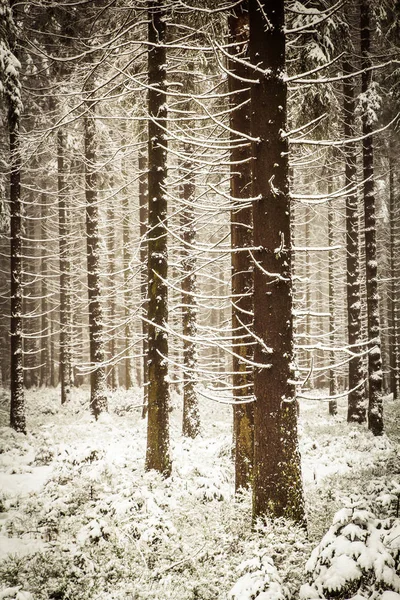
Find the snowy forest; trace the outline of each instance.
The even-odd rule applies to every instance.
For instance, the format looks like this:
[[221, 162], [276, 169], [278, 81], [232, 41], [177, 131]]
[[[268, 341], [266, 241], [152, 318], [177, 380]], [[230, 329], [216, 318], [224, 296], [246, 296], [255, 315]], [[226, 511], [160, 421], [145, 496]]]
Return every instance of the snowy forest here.
[[400, 164], [400, 2], [396, 0], [0, 0], [0, 453], [0, 600], [400, 600]]

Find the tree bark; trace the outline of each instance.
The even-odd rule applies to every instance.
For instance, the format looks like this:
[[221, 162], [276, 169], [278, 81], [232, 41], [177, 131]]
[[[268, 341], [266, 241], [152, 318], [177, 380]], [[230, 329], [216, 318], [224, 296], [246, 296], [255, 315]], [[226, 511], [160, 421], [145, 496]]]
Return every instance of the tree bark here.
[[252, 143], [253, 162], [252, 167], [253, 189], [253, 232], [255, 252], [254, 283], [254, 330], [256, 338], [254, 383], [255, 401], [254, 424], [255, 447], [254, 458], [253, 519], [265, 516], [290, 518], [298, 522], [304, 522], [305, 516], [297, 431], [297, 415], [293, 377], [293, 337], [290, 208], [288, 177], [288, 142], [282, 133], [286, 128], [287, 102], [287, 87], [284, 79], [285, 61], [284, 1], [249, 0], [250, 33], [250, 55], [252, 65], [257, 65], [264, 73], [254, 70], [254, 77], [259, 80], [251, 87], [251, 133], [258, 141]]
[[[362, 125], [363, 141], [362, 145], [363, 157], [365, 243], [366, 277], [368, 328], [369, 351], [368, 358], [368, 380], [369, 386], [368, 411], [368, 427], [374, 435], [383, 435], [383, 397], [382, 388], [383, 382], [380, 331], [377, 260], [376, 227], [376, 205], [374, 183], [373, 123], [366, 107], [362, 114]], [[362, 79], [361, 90], [363, 94], [367, 94], [370, 89], [372, 80], [371, 70], [366, 70], [371, 67], [371, 36], [369, 0], [360, 0], [361, 57]]]
[[[357, 183], [357, 157], [355, 143], [349, 140], [355, 136], [355, 95], [354, 82], [352, 78], [345, 78], [343, 82], [343, 114], [345, 146], [345, 184], [348, 191], [346, 198], [346, 269], [347, 277], [346, 282], [347, 294], [348, 342], [351, 352], [355, 355], [350, 359], [348, 372], [349, 380], [348, 384], [349, 390], [348, 400], [347, 421], [361, 423], [366, 421], [366, 415], [365, 394], [362, 357], [360, 356], [362, 348], [361, 344], [362, 336], [361, 293], [360, 280], [359, 243], [358, 203], [356, 187]], [[343, 72], [345, 76], [353, 71], [348, 60], [343, 60]]]
[[[148, 261], [147, 242], [148, 218], [148, 201], [147, 160], [144, 152], [140, 151], [138, 160], [139, 174], [139, 210], [140, 232], [140, 260], [141, 264], [140, 281], [140, 289], [143, 315], [147, 315], [148, 308], [147, 299], [147, 292], [148, 276], [147, 265]], [[148, 325], [146, 320], [142, 319], [141, 323], [142, 333], [142, 349], [143, 357], [142, 361], [143, 369], [143, 405], [142, 416], [144, 419], [147, 413], [148, 395]]]
[[59, 230], [59, 253], [60, 285], [59, 289], [60, 299], [60, 359], [59, 363], [61, 390], [61, 404], [66, 403], [70, 398], [72, 382], [71, 346], [72, 342], [71, 337], [71, 267], [69, 245], [69, 240], [68, 211], [67, 206], [68, 202], [65, 161], [65, 132], [60, 128], [57, 135], [57, 158], [58, 180], [58, 208]]
[[[334, 251], [329, 249], [328, 264], [328, 285], [329, 307], [329, 321], [330, 343], [331, 347], [334, 347], [335, 341], [335, 295], [334, 272]], [[335, 363], [335, 353], [332, 349], [329, 354], [330, 369], [329, 372], [329, 396], [335, 396], [338, 391], [338, 385], [336, 372], [333, 366]], [[334, 216], [332, 204], [332, 200], [329, 200], [328, 205], [328, 246], [332, 247], [334, 243], [334, 231], [333, 227], [334, 221]], [[329, 402], [329, 413], [332, 417], [337, 414], [337, 400], [332, 398]], [[330, 180], [328, 187], [328, 194], [332, 194], [332, 183]], [[319, 309], [322, 310], [322, 305]]]
[[[254, 402], [249, 403], [253, 394], [253, 375], [251, 363], [254, 353], [251, 332], [253, 325], [253, 266], [249, 252], [239, 251], [231, 253], [232, 327], [234, 339], [232, 365], [234, 374], [233, 380], [234, 415], [235, 471], [235, 490], [249, 487], [251, 482], [254, 450]], [[230, 188], [231, 197], [238, 200], [238, 206], [231, 210], [231, 241], [232, 249], [241, 249], [253, 246], [252, 206], [240, 206], [241, 201], [251, 196], [251, 149], [249, 141], [245, 146], [236, 142], [242, 135], [250, 136], [250, 92], [249, 85], [245, 80], [252, 76], [249, 70], [242, 62], [235, 61], [234, 57], [237, 53], [240, 60], [248, 54], [249, 31], [248, 2], [244, 1], [233, 8], [228, 20], [230, 51], [233, 57], [229, 62], [230, 75], [228, 80], [231, 99], [230, 127], [233, 132], [232, 137]]]
[[[20, 99], [20, 88], [19, 75], [13, 62], [13, 71], [9, 70], [5, 85], [5, 91], [8, 107], [8, 118], [10, 161], [10, 278], [10, 293], [11, 297], [10, 308], [10, 344], [11, 348], [10, 367], [10, 383], [11, 393], [10, 416], [10, 426], [17, 431], [26, 433], [26, 426], [23, 367], [23, 335], [22, 306], [23, 291], [22, 272], [22, 218], [23, 206], [21, 196], [21, 171], [22, 167], [20, 133], [20, 115], [22, 107]], [[4, 22], [4, 28], [8, 37], [5, 43], [9, 45], [11, 57], [7, 57], [9, 61], [14, 61], [16, 44], [14, 25], [11, 8], [5, 7]]]
[[89, 313], [89, 332], [91, 375], [90, 379], [91, 387], [90, 409], [96, 420], [102, 412], [107, 411], [107, 397], [105, 359], [105, 348], [103, 334], [103, 313], [101, 299], [100, 254], [99, 210], [97, 192], [98, 188], [96, 166], [96, 133], [94, 109], [94, 102], [90, 100], [86, 103], [87, 111], [84, 119], [85, 140], [85, 180], [86, 214], [87, 262]]
[[392, 141], [389, 144], [389, 199], [390, 221], [390, 276], [391, 280], [390, 289], [390, 339], [389, 343], [390, 355], [390, 390], [393, 395], [393, 399], [398, 399], [400, 392], [400, 358], [399, 301], [398, 297], [399, 289], [399, 280], [400, 272], [397, 262], [400, 256], [399, 251], [398, 233], [399, 229], [399, 211], [396, 200], [395, 179], [394, 149]]
[[42, 387], [48, 387], [50, 384], [50, 339], [51, 335], [50, 324], [50, 316], [48, 308], [48, 298], [49, 292], [47, 279], [49, 275], [47, 252], [48, 254], [47, 231], [47, 198], [46, 193], [42, 193], [41, 198], [41, 270], [42, 275], [41, 282], [41, 304], [40, 308], [41, 316], [41, 341], [40, 364], [40, 374], [39, 385]]
[[183, 205], [181, 213], [181, 232], [183, 244], [181, 249], [183, 274], [181, 286], [182, 292], [182, 322], [183, 344], [183, 411], [182, 432], [184, 436], [195, 438], [200, 432], [200, 417], [197, 397], [195, 388], [196, 384], [197, 350], [196, 352], [195, 338], [197, 330], [196, 276], [195, 272], [196, 262], [191, 246], [195, 244], [196, 232], [194, 222], [194, 202], [195, 186], [193, 176], [193, 165], [189, 158], [194, 149], [189, 145], [185, 145], [185, 153], [188, 158], [182, 165], [183, 175], [183, 182], [181, 190]]
[[167, 218], [167, 200], [165, 189], [167, 170], [167, 142], [165, 132], [167, 112], [166, 99], [166, 49], [164, 45], [166, 33], [165, 13], [163, 0], [148, 0], [148, 17], [149, 21], [148, 34], [149, 45], [148, 58], [149, 89], [148, 94], [148, 169], [149, 217], [148, 250], [148, 373], [149, 380], [148, 393], [148, 419], [146, 465], [147, 470], [154, 469], [166, 476], [170, 476], [171, 464], [169, 446], [169, 412], [168, 351], [168, 338], [164, 328], [168, 321], [168, 289], [167, 285], [168, 267], [167, 234], [164, 224]]

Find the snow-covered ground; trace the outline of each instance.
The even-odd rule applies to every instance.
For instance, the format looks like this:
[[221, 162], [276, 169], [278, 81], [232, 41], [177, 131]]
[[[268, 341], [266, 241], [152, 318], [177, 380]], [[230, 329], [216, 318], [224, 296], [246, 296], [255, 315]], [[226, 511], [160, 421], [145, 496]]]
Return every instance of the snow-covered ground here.
[[[0, 598], [72, 600], [140, 600], [224, 600], [277, 600], [297, 597], [301, 584], [307, 583], [308, 591], [317, 589], [305, 566], [314, 548], [331, 526], [336, 511], [357, 502], [366, 503], [377, 518], [392, 518], [389, 534], [393, 536], [397, 497], [400, 489], [399, 420], [400, 407], [387, 398], [385, 405], [386, 433], [375, 439], [364, 426], [348, 426], [345, 421], [345, 404], [341, 406], [337, 418], [328, 417], [326, 403], [319, 400], [302, 402], [300, 422], [301, 448], [308, 517], [308, 533], [281, 520], [251, 528], [251, 497], [247, 492], [235, 497], [233, 493], [234, 468], [231, 455], [231, 407], [201, 398], [202, 435], [194, 441], [182, 438], [180, 431], [181, 413], [179, 396], [174, 396], [171, 423], [173, 470], [171, 478], [164, 480], [155, 473], [144, 472], [146, 425], [137, 407], [140, 403], [140, 392], [116, 392], [110, 399], [110, 412], [95, 422], [88, 412], [88, 390], [76, 390], [70, 404], [60, 407], [57, 390], [40, 390], [27, 393], [28, 435], [17, 434], [7, 427], [7, 412], [4, 392], [0, 413], [0, 504]], [[400, 600], [392, 585], [375, 589], [372, 585], [360, 596], [378, 598], [385, 590], [384, 600]], [[318, 556], [313, 559], [320, 578], [324, 572]], [[375, 531], [376, 522], [368, 521], [364, 531]], [[322, 585], [316, 597], [328, 593]], [[333, 590], [332, 597], [347, 597]]]

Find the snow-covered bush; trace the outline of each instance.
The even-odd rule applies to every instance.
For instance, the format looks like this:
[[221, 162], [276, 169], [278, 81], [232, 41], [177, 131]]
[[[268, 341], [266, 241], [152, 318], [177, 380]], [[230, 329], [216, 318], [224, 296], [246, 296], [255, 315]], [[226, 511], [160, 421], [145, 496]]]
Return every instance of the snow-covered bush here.
[[360, 501], [355, 502], [337, 512], [332, 525], [320, 543], [314, 550], [306, 565], [306, 571], [308, 575], [308, 582], [301, 587], [300, 596], [301, 600], [329, 599], [376, 598], [386, 591], [400, 592], [400, 578], [397, 572], [398, 555], [393, 540], [393, 530], [398, 528], [399, 521], [395, 519], [380, 520], [372, 513], [364, 508]]
[[229, 600], [284, 600], [285, 596], [283, 592], [281, 581], [276, 568], [271, 558], [265, 553], [260, 553], [250, 559], [246, 560], [240, 564], [237, 570], [241, 576], [230, 591], [228, 595]]

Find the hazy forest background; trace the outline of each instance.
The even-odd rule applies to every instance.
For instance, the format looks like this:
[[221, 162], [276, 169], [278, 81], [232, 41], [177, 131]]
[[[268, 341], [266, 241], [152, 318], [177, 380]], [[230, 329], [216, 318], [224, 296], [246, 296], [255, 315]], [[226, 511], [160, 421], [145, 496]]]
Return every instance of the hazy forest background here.
[[0, 377], [0, 599], [153, 599], [314, 600], [318, 598], [400, 600], [400, 356], [399, 51], [400, 7], [398, 1], [198, 0], [0, 0]]

